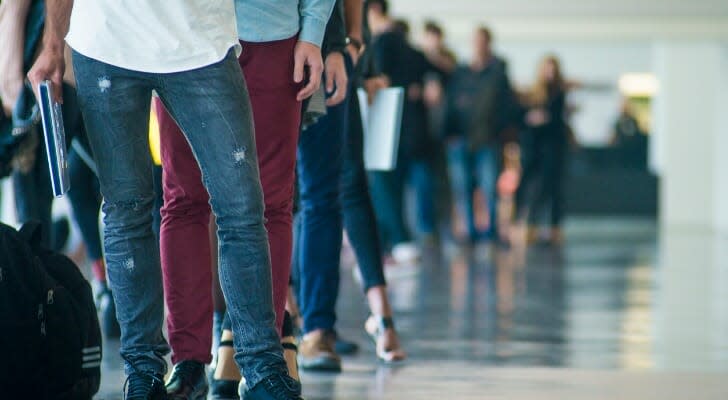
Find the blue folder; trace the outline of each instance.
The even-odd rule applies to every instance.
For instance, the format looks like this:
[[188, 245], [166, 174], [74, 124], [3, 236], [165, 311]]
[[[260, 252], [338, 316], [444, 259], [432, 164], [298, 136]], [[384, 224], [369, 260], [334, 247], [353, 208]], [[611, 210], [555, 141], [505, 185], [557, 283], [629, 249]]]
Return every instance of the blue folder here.
[[45, 142], [47, 156], [53, 192], [56, 197], [63, 196], [70, 188], [66, 142], [61, 105], [53, 100], [52, 93], [52, 87], [50, 81], [46, 80], [39, 85], [39, 106], [41, 113]]

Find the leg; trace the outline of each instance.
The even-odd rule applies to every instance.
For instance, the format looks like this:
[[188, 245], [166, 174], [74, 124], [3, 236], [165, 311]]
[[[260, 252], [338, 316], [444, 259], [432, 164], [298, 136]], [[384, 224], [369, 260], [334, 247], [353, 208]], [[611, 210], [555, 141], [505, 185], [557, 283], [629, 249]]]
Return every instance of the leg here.
[[[245, 49], [239, 60], [249, 90], [255, 128], [256, 142], [265, 206], [266, 228], [268, 232], [271, 255], [274, 306], [276, 315], [276, 326], [279, 332], [282, 328], [291, 269], [292, 239], [292, 215], [297, 143], [300, 125], [301, 103], [295, 100], [299, 86], [289, 79], [293, 73], [293, 51], [297, 41], [295, 37], [285, 40], [263, 43], [242, 42]], [[240, 376], [232, 361], [230, 349], [223, 347], [219, 354], [216, 379], [230, 381], [239, 380]]]
[[264, 43], [243, 43], [245, 50], [239, 59], [249, 90], [254, 120], [257, 150], [265, 208], [266, 228], [268, 232], [271, 257], [274, 305], [276, 316], [276, 326], [279, 332], [282, 327], [291, 269], [292, 240], [292, 216], [296, 161], [296, 154], [301, 118], [301, 103], [295, 99], [300, 86], [291, 80], [294, 66], [293, 53], [298, 38], [294, 37], [286, 40]]
[[204, 184], [210, 196], [210, 203], [218, 224], [219, 262], [220, 279], [230, 315], [234, 334], [236, 360], [252, 388], [269, 376], [280, 376], [287, 372], [278, 335], [275, 328], [275, 315], [273, 310], [270, 257], [263, 216], [264, 208], [248, 92], [235, 56], [231, 50], [223, 61], [200, 69], [161, 76], [157, 90], [167, 109], [185, 134], [200, 167]]
[[378, 224], [382, 229], [382, 242], [385, 248], [391, 250], [392, 247], [398, 244], [407, 242], [411, 239], [405, 227], [404, 216], [402, 211], [403, 195], [403, 191], [402, 182], [400, 178], [402, 165], [398, 165], [397, 169], [393, 171], [374, 171], [369, 173], [369, 177], [371, 188], [371, 193]]
[[487, 237], [493, 239], [497, 239], [497, 193], [496, 189], [498, 166], [498, 150], [496, 145], [492, 147], [488, 146], [476, 151], [475, 160], [477, 184], [487, 200], [489, 216], [489, 227], [487, 233]]
[[461, 139], [457, 139], [448, 145], [448, 167], [453, 195], [461, 218], [463, 218], [467, 229], [467, 233], [470, 240], [474, 240], [477, 236], [477, 230], [475, 224], [475, 219], [473, 205], [473, 200], [471, 171], [468, 152], [465, 141]]
[[[69, 168], [69, 174], [71, 182], [71, 190], [67, 193], [73, 214], [86, 246], [88, 254], [88, 259], [93, 262], [101, 260], [103, 256], [99, 226], [99, 213], [101, 205], [101, 197], [99, 191], [99, 186], [98, 179], [76, 152], [72, 150], [68, 160]], [[105, 276], [96, 276], [98, 271], [94, 271], [95, 277], [100, 280], [105, 280]]]
[[[104, 241], [109, 282], [113, 292], [121, 331], [121, 354], [125, 361], [127, 375], [133, 372], [166, 373], [165, 356], [170, 350], [162, 334], [162, 322], [164, 310], [158, 244], [152, 231], [152, 210], [153, 200], [152, 163], [148, 147], [148, 121], [152, 84], [146, 75], [123, 70], [74, 53], [73, 59], [80, 105], [84, 115], [89, 140], [96, 159], [101, 191], [104, 197], [105, 227]], [[100, 79], [109, 84], [99, 88]]]
[[212, 331], [212, 294], [211, 253], [209, 237], [210, 210], [208, 194], [203, 185], [199, 167], [184, 135], [159, 100], [155, 98], [154, 105], [160, 128], [160, 147], [163, 165], [163, 190], [164, 204], [161, 209], [160, 252], [163, 271], [166, 303], [169, 311], [167, 318], [170, 344], [173, 350], [172, 361], [175, 365], [184, 360], [191, 360], [206, 364], [211, 361]]
[[305, 369], [338, 371], [341, 367], [341, 361], [335, 350], [335, 338], [334, 327], [336, 320], [335, 308], [339, 290], [339, 271], [342, 234], [342, 220], [339, 199], [339, 181], [341, 174], [343, 136], [345, 131], [348, 103], [348, 99], [341, 104], [328, 108], [327, 114], [303, 132], [298, 147], [298, 171], [300, 195], [300, 229], [297, 246], [300, 290], [298, 298], [303, 320], [304, 337], [301, 346], [301, 367]]
[[355, 253], [363, 280], [365, 293], [373, 287], [386, 285], [383, 269], [381, 245], [374, 210], [370, 196], [363, 158], [363, 135], [358, 100], [357, 96], [351, 96], [350, 103], [348, 128], [345, 136], [339, 198], [341, 203], [344, 225]]
[[408, 171], [409, 179], [415, 190], [417, 202], [417, 223], [420, 234], [427, 236], [432, 236], [435, 232], [435, 213], [433, 180], [435, 176], [426, 160], [418, 160], [411, 163]]
[[298, 147], [298, 171], [300, 195], [300, 233], [298, 237], [299, 275], [300, 291], [299, 300], [304, 323], [304, 334], [317, 330], [333, 330], [335, 322], [335, 307], [339, 283], [339, 264], [342, 236], [341, 208], [338, 197], [342, 158], [341, 153], [347, 106], [346, 102], [334, 107], [329, 107], [327, 114], [303, 132]]
[[[360, 118], [354, 117], [349, 120], [344, 142], [343, 162], [340, 185], [340, 196], [344, 225], [357, 257], [358, 265], [363, 281], [364, 290], [373, 316], [388, 318], [392, 318], [392, 311], [387, 294], [376, 221], [368, 189], [363, 157], [363, 134]], [[382, 348], [399, 349], [398, 340], [395, 329], [389, 329], [382, 337]], [[359, 105], [357, 96], [351, 96], [349, 112], [351, 116], [359, 116]]]

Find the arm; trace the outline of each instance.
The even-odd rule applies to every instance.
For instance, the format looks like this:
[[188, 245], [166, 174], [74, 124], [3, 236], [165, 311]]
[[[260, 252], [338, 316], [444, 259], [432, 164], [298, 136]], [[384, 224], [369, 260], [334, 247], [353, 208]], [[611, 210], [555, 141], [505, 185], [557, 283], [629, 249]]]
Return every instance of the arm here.
[[355, 66], [357, 65], [360, 57], [364, 49], [362, 25], [363, 25], [363, 0], [345, 0], [345, 22], [347, 30], [347, 37], [354, 42], [347, 44], [347, 50], [349, 53]]
[[30, 0], [5, 0], [0, 5], [0, 21], [4, 22], [0, 27], [0, 42], [6, 50], [0, 53], [0, 97], [3, 101], [3, 107], [6, 115], [10, 115], [18, 97], [24, 81], [23, 70], [23, 56], [25, 37], [24, 27], [30, 5]]
[[52, 83], [55, 100], [61, 102], [62, 100], [62, 82], [65, 69], [64, 48], [64, 38], [69, 29], [70, 19], [73, 4], [73, 0], [56, 0], [46, 2], [46, 20], [41, 51], [32, 68], [28, 73], [28, 77], [31, 82], [33, 88], [37, 88], [40, 82], [46, 79], [50, 79]]
[[310, 43], [320, 48], [323, 42], [327, 24], [334, 9], [335, 0], [302, 0], [299, 5], [300, 23], [301, 28], [299, 34], [299, 41]]
[[308, 82], [298, 93], [297, 100], [301, 101], [311, 96], [320, 86], [322, 73], [324, 68], [321, 49], [326, 29], [327, 22], [332, 11], [335, 0], [302, 0], [299, 5], [300, 25], [299, 37], [294, 52], [294, 82], [299, 83], [303, 82], [306, 75], [306, 67], [308, 67]]
[[325, 63], [324, 70], [326, 92], [330, 95], [325, 103], [329, 106], [333, 106], [339, 104], [346, 98], [348, 79], [343, 53], [346, 46], [346, 32], [343, 0], [337, 0], [333, 11], [326, 28], [326, 34], [324, 40]]

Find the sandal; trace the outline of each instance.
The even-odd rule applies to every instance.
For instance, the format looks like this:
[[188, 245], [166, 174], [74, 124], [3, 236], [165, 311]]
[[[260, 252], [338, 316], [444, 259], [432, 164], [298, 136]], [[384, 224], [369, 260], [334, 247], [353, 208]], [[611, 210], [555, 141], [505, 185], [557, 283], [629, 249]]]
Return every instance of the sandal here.
[[398, 344], [394, 347], [384, 347], [383, 341], [385, 333], [388, 329], [394, 332], [394, 322], [392, 317], [384, 317], [371, 315], [365, 323], [365, 330], [375, 344], [377, 358], [383, 362], [389, 364], [399, 362], [405, 360], [407, 357], [406, 353], [400, 348]]

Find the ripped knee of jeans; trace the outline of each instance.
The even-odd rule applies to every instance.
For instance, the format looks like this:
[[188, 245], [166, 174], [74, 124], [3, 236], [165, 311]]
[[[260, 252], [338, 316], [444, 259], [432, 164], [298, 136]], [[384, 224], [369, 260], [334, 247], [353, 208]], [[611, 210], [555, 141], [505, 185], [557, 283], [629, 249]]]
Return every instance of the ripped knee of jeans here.
[[151, 213], [154, 203], [154, 198], [150, 196], [151, 197], [140, 197], [135, 199], [131, 199], [112, 201], [105, 199], [103, 205], [103, 210], [107, 217], [110, 215], [117, 215], [122, 214], [122, 218], [128, 218], [129, 213], [143, 218], [148, 217], [151, 221]]

